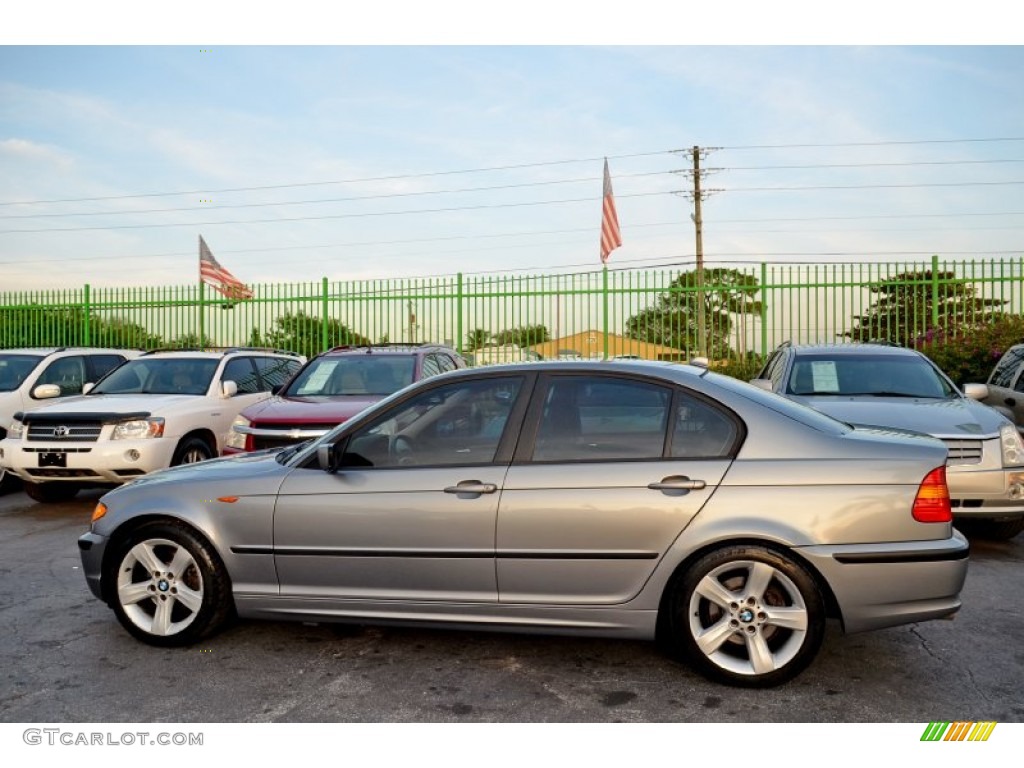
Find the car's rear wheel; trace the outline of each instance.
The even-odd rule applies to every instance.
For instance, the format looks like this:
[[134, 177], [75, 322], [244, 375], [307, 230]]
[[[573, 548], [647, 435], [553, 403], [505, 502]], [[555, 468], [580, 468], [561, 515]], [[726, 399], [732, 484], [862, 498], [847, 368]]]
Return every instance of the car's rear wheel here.
[[1024, 517], [1020, 518], [1003, 520], [985, 519], [957, 520], [955, 524], [964, 534], [986, 539], [1003, 541], [1011, 539], [1024, 530]]
[[752, 687], [774, 686], [791, 679], [809, 665], [819, 650], [824, 635], [825, 621], [824, 601], [813, 577], [804, 566], [781, 552], [762, 546], [731, 546], [711, 552], [700, 559], [684, 574], [674, 591], [670, 606], [671, 638], [676, 648], [692, 666], [707, 677], [728, 684]]
[[105, 577], [111, 590], [112, 606], [121, 624], [136, 638], [155, 646], [178, 646], [192, 644], [222, 627], [231, 613], [231, 589], [226, 570], [215, 552], [190, 529], [177, 523], [151, 523], [137, 529], [119, 543], [111, 560], [110, 569]]
[[199, 438], [188, 438], [179, 445], [172, 459], [172, 466], [184, 464], [195, 463], [207, 460], [213, 457], [213, 452], [208, 444], [203, 440]]
[[25, 482], [24, 488], [25, 493], [33, 500], [41, 503], [56, 503], [68, 501], [75, 497], [81, 488], [78, 484], [69, 482], [56, 482], [34, 483]]

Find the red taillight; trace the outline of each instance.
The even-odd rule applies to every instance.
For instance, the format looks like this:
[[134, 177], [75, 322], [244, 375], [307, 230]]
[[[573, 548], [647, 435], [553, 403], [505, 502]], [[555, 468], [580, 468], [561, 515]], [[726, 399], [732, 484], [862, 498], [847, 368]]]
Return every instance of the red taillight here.
[[925, 523], [946, 523], [952, 521], [952, 516], [949, 493], [946, 478], [946, 470], [944, 466], [933, 470], [925, 477], [920, 486], [913, 505], [912, 515], [915, 520]]

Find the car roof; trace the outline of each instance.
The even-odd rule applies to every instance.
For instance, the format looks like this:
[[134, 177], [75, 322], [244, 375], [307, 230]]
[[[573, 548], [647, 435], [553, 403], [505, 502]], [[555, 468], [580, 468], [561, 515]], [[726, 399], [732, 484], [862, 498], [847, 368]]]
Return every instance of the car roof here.
[[796, 354], [813, 354], [826, 353], [839, 356], [855, 356], [860, 354], [869, 353], [873, 355], [887, 355], [898, 356], [921, 355], [916, 350], [885, 343], [859, 342], [848, 342], [844, 343], [830, 343], [798, 344], [786, 345]]
[[27, 354], [45, 356], [61, 352], [84, 353], [113, 353], [136, 352], [141, 354], [143, 350], [124, 348], [90, 347], [22, 347], [18, 348], [0, 349], [0, 354]]
[[545, 360], [505, 363], [463, 369], [442, 374], [446, 376], [460, 376], [487, 375], [517, 372], [568, 373], [586, 373], [590, 372], [611, 373], [631, 373], [652, 375], [663, 379], [681, 382], [692, 376], [701, 377], [708, 373], [708, 368], [689, 364], [666, 361], [638, 360], [613, 360]]
[[453, 348], [438, 344], [408, 344], [397, 343], [393, 344], [353, 345], [338, 346], [324, 352], [319, 356], [337, 356], [359, 354], [379, 355], [384, 354], [403, 354], [403, 355], [441, 351], [458, 354]]
[[296, 353], [284, 350], [255, 347], [232, 347], [220, 349], [215, 348], [191, 349], [156, 349], [145, 352], [142, 356], [148, 358], [181, 358], [204, 359], [219, 359], [232, 354], [263, 354], [279, 356], [300, 357]]

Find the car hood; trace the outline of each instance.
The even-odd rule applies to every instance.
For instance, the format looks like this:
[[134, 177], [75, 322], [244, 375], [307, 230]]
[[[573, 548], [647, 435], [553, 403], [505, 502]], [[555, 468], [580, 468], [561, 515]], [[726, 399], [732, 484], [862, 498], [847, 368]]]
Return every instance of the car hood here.
[[178, 407], [191, 408], [204, 397], [196, 395], [139, 394], [135, 395], [85, 395], [62, 398], [57, 402], [30, 411], [33, 416], [50, 416], [56, 414], [66, 414], [70, 416], [94, 413], [113, 414], [119, 413], [134, 414], [145, 412], [155, 415], [161, 415]]
[[[108, 492], [104, 497], [124, 493], [134, 493], [158, 486], [161, 493], [168, 493], [167, 485], [182, 484], [191, 484], [199, 483], [217, 485], [218, 495], [248, 495], [264, 493], [275, 493], [283, 476], [292, 470], [277, 461], [276, 456], [282, 449], [269, 449], [262, 451], [227, 456], [196, 463], [186, 464], [158, 470], [139, 477]], [[244, 488], [239, 485], [237, 481], [244, 481]]]
[[243, 410], [242, 415], [253, 423], [266, 424], [270, 423], [309, 424], [317, 424], [340, 423], [349, 419], [366, 408], [380, 401], [384, 396], [370, 395], [357, 396], [315, 397], [284, 397], [276, 396]]
[[1007, 422], [1001, 414], [987, 406], [967, 398], [946, 399], [891, 397], [871, 397], [821, 396], [807, 397], [793, 396], [793, 400], [806, 404], [834, 418], [851, 424], [900, 429], [937, 437], [960, 438], [998, 436], [999, 428]]

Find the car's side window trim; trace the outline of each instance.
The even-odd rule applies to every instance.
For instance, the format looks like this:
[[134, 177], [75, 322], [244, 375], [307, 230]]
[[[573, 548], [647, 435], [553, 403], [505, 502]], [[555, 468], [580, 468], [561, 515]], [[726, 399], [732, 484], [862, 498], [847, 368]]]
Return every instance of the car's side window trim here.
[[[662, 449], [659, 456], [637, 458], [629, 457], [614, 457], [590, 459], [555, 460], [536, 460], [534, 456], [544, 411], [545, 402], [553, 382], [561, 378], [580, 378], [580, 374], [570, 373], [546, 373], [540, 376], [525, 419], [513, 461], [514, 465], [531, 464], [580, 464], [620, 462], [681, 461], [699, 461], [703, 459], [723, 459], [735, 457], [746, 433], [745, 426], [737, 416], [713, 400], [680, 386], [670, 387], [665, 381], [639, 376], [616, 374], [588, 374], [588, 378], [598, 378], [609, 381], [615, 379], [622, 381], [635, 382], [670, 390], [667, 422], [664, 426]], [[735, 436], [728, 452], [720, 457], [707, 457], [699, 459], [675, 458], [670, 455], [675, 413], [680, 392], [699, 400], [729, 419], [735, 427]]]
[[[537, 376], [533, 372], [511, 373], [495, 372], [489, 375], [464, 380], [475, 382], [497, 379], [520, 379], [519, 390], [506, 420], [493, 457], [490, 461], [463, 465], [444, 464], [417, 464], [414, 469], [441, 468], [455, 466], [491, 466], [511, 463], [522, 431], [522, 423], [535, 389]], [[347, 422], [332, 445], [332, 451], [344, 456], [352, 436], [362, 430], [367, 425], [379, 419], [381, 414], [375, 413], [360, 419]], [[430, 386], [404, 394], [387, 408], [389, 412], [402, 408], [409, 400], [427, 394], [435, 389], [452, 386], [453, 382], [449, 380], [435, 382]], [[317, 454], [313, 452], [300, 464], [300, 468], [318, 468]], [[358, 470], [391, 471], [411, 468], [399, 466], [379, 467], [349, 467]], [[345, 471], [344, 465], [339, 465], [338, 470]]]

